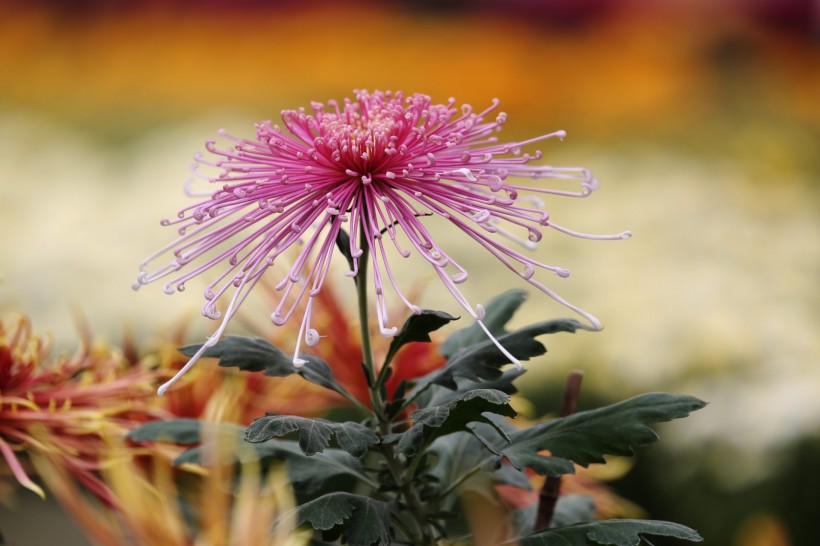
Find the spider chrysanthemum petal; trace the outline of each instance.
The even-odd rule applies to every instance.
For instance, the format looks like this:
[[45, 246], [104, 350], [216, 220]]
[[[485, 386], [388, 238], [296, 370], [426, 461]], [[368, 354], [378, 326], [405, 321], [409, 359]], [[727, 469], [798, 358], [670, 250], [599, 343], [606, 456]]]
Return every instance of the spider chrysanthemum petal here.
[[[537, 194], [584, 197], [598, 188], [598, 182], [585, 168], [539, 165], [540, 152], [524, 153], [523, 147], [548, 139], [565, 137], [563, 130], [519, 142], [500, 143], [495, 135], [507, 118], [503, 112], [491, 117], [498, 101], [482, 112], [475, 112], [467, 104], [457, 109], [453, 98], [446, 104], [434, 104], [427, 95], [356, 91], [354, 100], [311, 104], [311, 109], [284, 110], [281, 127], [264, 121], [256, 126], [256, 138], [236, 138], [219, 131], [233, 146], [221, 150], [212, 139], [205, 143], [212, 159], [197, 155], [196, 162], [217, 171], [211, 178], [193, 169], [193, 174], [219, 186], [210, 196], [180, 211], [176, 219], [162, 221], [178, 228], [179, 238], [143, 262], [135, 287], [164, 278], [166, 292], [182, 291], [187, 281], [214, 269], [217, 273], [206, 289], [203, 314], [222, 323], [185, 369], [222, 335], [226, 326], [255, 284], [286, 250], [302, 245], [275, 288], [282, 293], [270, 319], [281, 326], [299, 309], [304, 309], [294, 363], [302, 365], [297, 349], [303, 340], [311, 347], [320, 339], [309, 318], [313, 299], [322, 289], [340, 229], [350, 231], [349, 250], [355, 274], [365, 244], [371, 259], [377, 321], [382, 335], [391, 336], [397, 331], [389, 320], [385, 294], [388, 287], [415, 313], [419, 309], [401, 292], [387, 257], [391, 246], [403, 257], [415, 255], [428, 262], [457, 303], [476, 320], [511, 361], [520, 365], [481, 323], [481, 308], [471, 304], [457, 286], [468, 278], [468, 271], [445, 249], [439, 245], [425, 224], [426, 215], [445, 219], [531, 285], [580, 314], [598, 329], [600, 321], [563, 299], [534, 278], [540, 269], [566, 278], [568, 270], [535, 260], [516, 248], [533, 249], [546, 228], [574, 236], [601, 239], [627, 238], [628, 232], [603, 236], [581, 234], [552, 222]], [[152, 270], [148, 265], [170, 251], [174, 259]], [[536, 182], [550, 178], [570, 187], [546, 188]], [[228, 301], [223, 313], [215, 307], [220, 300]], [[161, 388], [162, 393], [177, 377]]]

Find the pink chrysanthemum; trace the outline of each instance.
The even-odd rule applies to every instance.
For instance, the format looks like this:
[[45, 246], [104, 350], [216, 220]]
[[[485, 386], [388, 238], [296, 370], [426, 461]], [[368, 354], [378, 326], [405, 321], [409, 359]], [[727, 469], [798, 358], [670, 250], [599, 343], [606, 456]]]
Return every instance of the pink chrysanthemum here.
[[[457, 286], [468, 278], [468, 272], [440, 247], [424, 224], [423, 216], [433, 214], [449, 221], [526, 281], [599, 327], [598, 319], [569, 303], [534, 278], [535, 269], [545, 269], [565, 278], [569, 273], [565, 269], [541, 263], [507, 245], [511, 240], [531, 249], [547, 228], [584, 238], [611, 239], [628, 238], [630, 233], [602, 236], [584, 235], [553, 223], [536, 196], [519, 197], [519, 191], [584, 198], [597, 188], [597, 181], [585, 168], [530, 165], [541, 153], [522, 153], [522, 147], [554, 137], [564, 138], [563, 130], [524, 141], [500, 144], [494, 135], [507, 119], [503, 112], [486, 121], [499, 102], [477, 114], [467, 104], [456, 110], [454, 99], [435, 105], [427, 95], [356, 91], [356, 100], [311, 104], [311, 114], [303, 109], [282, 111], [283, 127], [266, 122], [256, 125], [256, 139], [241, 139], [218, 133], [234, 142], [233, 149], [219, 150], [212, 139], [205, 146], [217, 159], [211, 162], [198, 155], [197, 163], [222, 169], [218, 176], [203, 178], [221, 186], [204, 200], [181, 211], [175, 220], [163, 220], [163, 225], [179, 224], [180, 238], [143, 261], [136, 287], [168, 276], [165, 291], [183, 290], [185, 282], [215, 267], [222, 270], [205, 291], [204, 316], [217, 320], [221, 315], [215, 304], [224, 297], [229, 300], [220, 326], [182, 371], [160, 389], [160, 394], [216, 342], [251, 289], [284, 252], [299, 242], [303, 246], [276, 288], [283, 293], [270, 319], [278, 326], [288, 321], [308, 293], [293, 363], [300, 366], [299, 344], [315, 345], [321, 336], [311, 325], [311, 304], [323, 285], [340, 230], [347, 225], [354, 270], [347, 274], [356, 275], [365, 244], [372, 262], [378, 324], [383, 336], [393, 335], [397, 329], [388, 320], [385, 293], [386, 283], [414, 313], [421, 310], [405, 297], [395, 280], [385, 248], [392, 245], [404, 258], [416, 253], [429, 263], [461, 307], [475, 319], [511, 361], [519, 364], [489, 333], [483, 323], [483, 307], [469, 303]], [[525, 186], [517, 181], [522, 177], [534, 180], [549, 178], [579, 184], [578, 190]], [[155, 271], [146, 270], [149, 263], [170, 250], [175, 258]], [[519, 239], [516, 230], [527, 234]]]

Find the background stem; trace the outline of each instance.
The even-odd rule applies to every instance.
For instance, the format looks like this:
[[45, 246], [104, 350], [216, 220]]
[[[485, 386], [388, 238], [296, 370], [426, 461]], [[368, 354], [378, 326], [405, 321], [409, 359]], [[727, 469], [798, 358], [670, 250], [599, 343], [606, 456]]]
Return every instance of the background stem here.
[[[535, 529], [540, 530], [549, 528], [552, 520], [557, 502], [560, 495], [561, 481], [561, 476], [547, 478], [539, 494], [538, 516]], [[562, 404], [559, 414], [561, 418], [572, 414], [576, 412], [580, 395], [580, 390], [584, 373], [576, 370], [571, 372], [567, 377]]]

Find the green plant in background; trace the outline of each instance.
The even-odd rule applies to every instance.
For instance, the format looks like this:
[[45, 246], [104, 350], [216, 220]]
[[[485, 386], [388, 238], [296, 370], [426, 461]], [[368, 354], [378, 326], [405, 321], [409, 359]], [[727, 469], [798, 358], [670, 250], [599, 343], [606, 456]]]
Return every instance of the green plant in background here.
[[[241, 432], [262, 468], [284, 460], [299, 498], [294, 520], [315, 530], [315, 543], [432, 545], [444, 542], [635, 545], [648, 534], [700, 541], [696, 532], [674, 523], [633, 520], [594, 521], [594, 510], [584, 498], [557, 497], [561, 476], [611, 455], [626, 455], [657, 437], [648, 425], [685, 416], [705, 405], [697, 399], [664, 394], [647, 395], [595, 410], [572, 414], [520, 429], [507, 421], [517, 415], [509, 401], [524, 370], [520, 363], [547, 351], [536, 338], [546, 334], [601, 329], [598, 319], [561, 298], [535, 278], [539, 270], [567, 278], [568, 270], [540, 262], [507, 245], [510, 240], [532, 250], [546, 229], [589, 239], [626, 239], [632, 234], [587, 235], [556, 224], [532, 192], [550, 196], [588, 197], [599, 185], [584, 168], [531, 165], [542, 153], [522, 153], [525, 146], [554, 137], [563, 138], [563, 130], [520, 142], [500, 143], [495, 135], [507, 119], [503, 112], [487, 123], [484, 119], [497, 105], [477, 114], [468, 105], [435, 104], [425, 95], [356, 91], [356, 101], [312, 103], [310, 114], [304, 109], [282, 111], [285, 130], [268, 122], [258, 123], [256, 139], [233, 138], [234, 148], [220, 151], [211, 140], [206, 146], [216, 159], [197, 158], [197, 163], [218, 169], [216, 176], [197, 175], [220, 186], [164, 224], [177, 226], [181, 237], [143, 262], [135, 287], [168, 277], [165, 292], [184, 291], [186, 282], [216, 267], [223, 270], [206, 288], [203, 315], [222, 322], [207, 342], [181, 349], [191, 360], [158, 391], [162, 394], [202, 357], [218, 357], [222, 366], [279, 377], [298, 375], [345, 398], [360, 414], [358, 420], [313, 418], [282, 414], [265, 414]], [[468, 271], [437, 243], [424, 221], [434, 215], [458, 229], [526, 282], [582, 316], [589, 324], [570, 319], [549, 320], [508, 332], [505, 327], [524, 299], [522, 291], [507, 292], [484, 306], [471, 304], [457, 286], [467, 280]], [[370, 399], [362, 402], [335, 379], [331, 364], [299, 349], [317, 346], [323, 337], [316, 328], [334, 329], [312, 320], [314, 300], [320, 295], [336, 248], [347, 261], [356, 289], [364, 375]], [[392, 392], [387, 387], [396, 354], [408, 343], [432, 341], [429, 334], [457, 318], [447, 313], [418, 307], [400, 290], [388, 257], [392, 252], [405, 259], [415, 254], [427, 263], [474, 324], [455, 332], [439, 347], [445, 363], [426, 375], [402, 381]], [[281, 294], [270, 320], [279, 326], [302, 314], [294, 352], [289, 356], [266, 340], [222, 336], [228, 324], [255, 285], [292, 247], [299, 250], [284, 276], [273, 289]], [[539, 504], [511, 512], [488, 535], [470, 536], [462, 493], [476, 490], [494, 499], [496, 485], [530, 488], [529, 471], [549, 477]], [[136, 442], [163, 440], [192, 446], [177, 462], [201, 462], [201, 423], [193, 419], [144, 424], [129, 435]], [[377, 329], [392, 341], [381, 363], [376, 361], [371, 341], [368, 277], [373, 279]], [[390, 325], [385, 289], [391, 289], [412, 313], [400, 328]], [[579, 183], [579, 191], [518, 185], [520, 177]], [[149, 265], [166, 251], [174, 254], [170, 262], [150, 271]]]

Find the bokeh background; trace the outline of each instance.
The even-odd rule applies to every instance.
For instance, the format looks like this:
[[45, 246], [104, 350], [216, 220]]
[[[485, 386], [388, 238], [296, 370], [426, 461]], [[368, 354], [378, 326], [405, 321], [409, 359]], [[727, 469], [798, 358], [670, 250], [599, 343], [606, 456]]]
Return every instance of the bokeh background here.
[[[76, 315], [83, 315], [97, 334], [115, 342], [128, 327], [138, 340], [149, 339], [184, 316], [195, 316], [200, 303], [196, 289], [168, 298], [158, 286], [131, 292], [139, 261], [173, 235], [158, 223], [186, 203], [181, 188], [192, 156], [221, 126], [237, 136], [253, 135], [253, 122], [276, 118], [280, 110], [351, 95], [354, 88], [420, 91], [443, 103], [451, 96], [480, 108], [496, 97], [510, 117], [503, 135], [514, 140], [565, 128], [568, 139], [542, 145], [546, 163], [589, 166], [603, 185], [590, 199], [548, 201], [551, 216], [580, 231], [609, 233], [632, 229], [630, 241], [601, 242], [546, 236], [537, 252], [544, 260], [572, 269], [573, 277], [549, 285], [605, 322], [604, 332], [549, 339], [549, 356], [533, 363], [526, 393], [539, 414], [556, 410], [563, 378], [570, 368], [586, 371], [583, 400], [586, 407], [654, 389], [692, 394], [711, 402], [707, 410], [661, 429], [663, 442], [641, 451], [631, 472], [613, 487], [645, 508], [648, 516], [690, 524], [715, 545], [774, 546], [813, 544], [820, 507], [820, 290], [820, 4], [815, 0], [504, 0], [298, 2], [279, 1], [38, 1], [0, 4], [0, 312], [24, 312], [66, 352], [76, 344]], [[504, 286], [519, 286], [485, 257], [466, 248], [458, 255], [472, 271], [464, 289], [474, 302], [486, 301]], [[46, 508], [36, 499], [15, 512], [0, 507], [0, 519], [30, 530]], [[568, 314], [563, 308], [533, 296], [517, 322]], [[425, 291], [425, 306], [458, 312], [432, 282]], [[214, 326], [203, 319], [192, 323], [193, 339]], [[407, 283], [430, 275], [409, 265]], [[19, 534], [12, 544], [38, 544]]]

